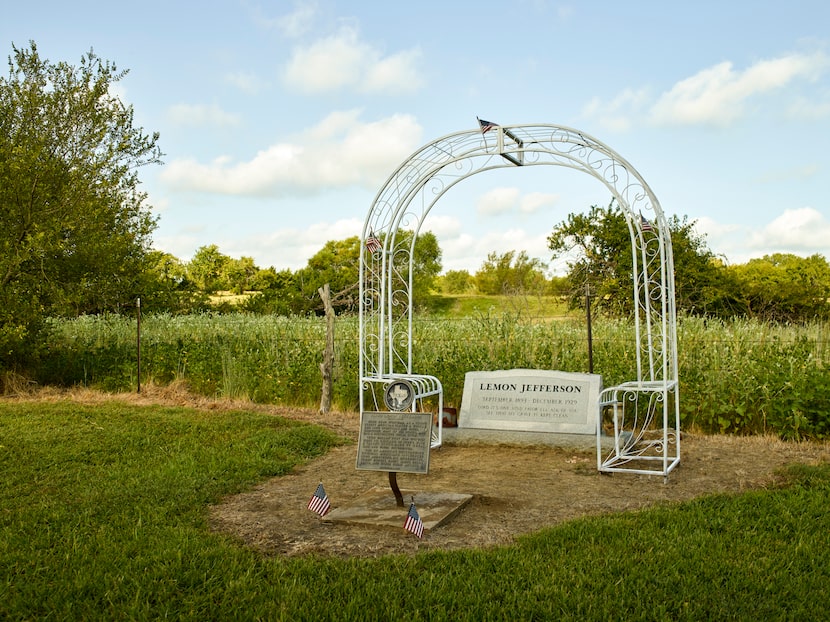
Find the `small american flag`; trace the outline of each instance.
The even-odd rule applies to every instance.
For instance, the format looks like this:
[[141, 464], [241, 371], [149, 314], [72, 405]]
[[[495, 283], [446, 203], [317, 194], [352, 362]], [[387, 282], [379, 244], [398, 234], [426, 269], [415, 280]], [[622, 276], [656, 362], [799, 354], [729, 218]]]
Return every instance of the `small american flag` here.
[[407, 517], [404, 525], [404, 529], [414, 534], [419, 538], [422, 538], [424, 527], [420, 517], [416, 509], [414, 502], [413, 501], [410, 505]]
[[483, 134], [497, 126], [498, 128], [498, 124], [491, 122], [483, 120], [477, 117], [480, 126], [480, 130], [482, 134]]
[[653, 231], [653, 227], [651, 223], [641, 214], [640, 213], [641, 219], [641, 228], [642, 232]]
[[328, 513], [330, 509], [330, 503], [325, 491], [322, 483], [320, 483], [311, 498], [308, 504], [308, 509], [322, 516]]
[[382, 249], [382, 244], [378, 238], [371, 232], [369, 236], [365, 241], [365, 245], [367, 249], [370, 253], [374, 253]]

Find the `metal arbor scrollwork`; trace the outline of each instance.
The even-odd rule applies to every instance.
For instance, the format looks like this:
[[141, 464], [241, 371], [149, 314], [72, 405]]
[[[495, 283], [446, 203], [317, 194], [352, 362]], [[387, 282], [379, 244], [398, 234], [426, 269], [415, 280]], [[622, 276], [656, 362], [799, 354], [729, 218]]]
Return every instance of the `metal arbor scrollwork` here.
[[[666, 476], [680, 461], [680, 430], [674, 273], [670, 233], [663, 211], [648, 185], [630, 164], [604, 144], [582, 132], [566, 127], [546, 124], [500, 126], [482, 123], [481, 129], [453, 133], [423, 146], [398, 167], [377, 195], [363, 224], [360, 266], [359, 357], [360, 411], [380, 409], [384, 388], [399, 378], [408, 381], [416, 390], [411, 409], [416, 412], [425, 398], [437, 399], [439, 414], [443, 407], [443, 388], [438, 378], [413, 371], [413, 246], [426, 216], [442, 196], [457, 183], [473, 175], [497, 168], [545, 165], [559, 166], [587, 173], [606, 186], [623, 211], [629, 228], [633, 263], [634, 337], [636, 356], [636, 379], [601, 390], [597, 432], [597, 467], [602, 472], [623, 471]], [[442, 443], [442, 419], [439, 415], [431, 446]]]

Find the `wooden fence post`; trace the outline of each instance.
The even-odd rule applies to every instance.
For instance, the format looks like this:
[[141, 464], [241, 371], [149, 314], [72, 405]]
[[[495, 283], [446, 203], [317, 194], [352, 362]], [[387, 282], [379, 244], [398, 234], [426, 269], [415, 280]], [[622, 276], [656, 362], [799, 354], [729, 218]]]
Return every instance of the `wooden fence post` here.
[[137, 382], [137, 393], [141, 393], [141, 304], [140, 297], [136, 299], [137, 325], [136, 352]]
[[322, 387], [320, 408], [319, 411], [324, 414], [329, 412], [331, 408], [332, 396], [332, 381], [334, 358], [334, 327], [335, 313], [331, 300], [330, 287], [328, 283], [318, 289], [320, 295], [324, 305], [326, 322], [326, 343], [320, 368], [322, 379]]

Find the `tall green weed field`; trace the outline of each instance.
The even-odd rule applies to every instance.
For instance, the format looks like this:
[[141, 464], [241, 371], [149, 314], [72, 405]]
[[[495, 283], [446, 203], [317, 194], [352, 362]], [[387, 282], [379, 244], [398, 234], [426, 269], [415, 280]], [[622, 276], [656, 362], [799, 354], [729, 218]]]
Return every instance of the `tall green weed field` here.
[[[830, 351], [826, 324], [780, 326], [745, 320], [707, 322], [698, 318], [681, 318], [678, 324], [680, 403], [683, 426], [707, 432], [751, 433], [774, 432], [788, 438], [830, 438]], [[141, 322], [140, 359], [141, 383], [165, 384], [181, 380], [197, 393], [283, 405], [312, 406], [319, 403], [321, 386], [320, 364], [325, 344], [325, 323], [322, 318], [240, 315], [146, 315]], [[436, 375], [443, 384], [446, 404], [460, 406], [465, 372], [520, 368], [551, 369], [574, 372], [588, 372], [587, 330], [583, 319], [530, 321], [511, 313], [481, 313], [467, 318], [422, 318], [415, 321], [415, 372]], [[43, 384], [84, 385], [111, 391], [136, 391], [139, 348], [136, 319], [122, 316], [92, 316], [54, 323], [55, 333], [37, 379]], [[636, 378], [634, 330], [627, 321], [600, 318], [593, 321], [593, 364], [606, 386]], [[355, 410], [358, 404], [358, 319], [343, 316], [336, 321], [334, 404], [342, 410]]]

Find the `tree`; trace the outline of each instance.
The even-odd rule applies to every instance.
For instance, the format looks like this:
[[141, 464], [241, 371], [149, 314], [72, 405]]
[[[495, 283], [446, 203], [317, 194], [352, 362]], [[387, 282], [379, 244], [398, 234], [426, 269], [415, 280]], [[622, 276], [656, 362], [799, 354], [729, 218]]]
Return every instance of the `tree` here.
[[442, 291], [449, 294], [463, 294], [468, 292], [473, 286], [473, 278], [467, 270], [449, 270], [440, 278]]
[[156, 250], [151, 252], [148, 257], [149, 267], [143, 274], [144, 282], [140, 289], [142, 308], [153, 312], [165, 311], [174, 314], [184, 314], [207, 308], [209, 303], [208, 295], [199, 290], [187, 274], [187, 268], [180, 260], [171, 254]]
[[[630, 234], [625, 217], [612, 200], [605, 208], [592, 206], [587, 214], [570, 214], [566, 221], [556, 226], [547, 240], [555, 258], [572, 255], [567, 276], [571, 293], [571, 306], [576, 307], [583, 305], [585, 284], [590, 286], [598, 307], [612, 314], [621, 315], [633, 312], [633, 265]], [[696, 234], [690, 221], [673, 216], [667, 222], [672, 242], [675, 273], [676, 308], [701, 315], [730, 315], [734, 309], [733, 290], [718, 261], [706, 246], [704, 237]]]
[[737, 290], [745, 307], [747, 315], [770, 321], [800, 321], [812, 319], [825, 319], [830, 317], [830, 266], [824, 257], [817, 254], [804, 258], [791, 254], [778, 253], [751, 260], [745, 264], [730, 267], [729, 271], [738, 282]]
[[227, 268], [232, 261], [230, 257], [221, 253], [215, 244], [199, 247], [187, 267], [187, 272], [189, 277], [199, 289], [206, 293], [214, 293], [220, 290], [225, 290], [229, 288], [229, 283], [227, 277]]
[[495, 252], [490, 253], [475, 276], [476, 287], [480, 293], [488, 295], [542, 293], [546, 287], [546, 279], [544, 273], [546, 266], [537, 258], [529, 258], [526, 251], [522, 251], [517, 255], [515, 251], [508, 251], [501, 255]]
[[303, 296], [295, 274], [288, 269], [277, 271], [272, 267], [258, 273], [256, 279], [256, 287], [258, 293], [246, 299], [241, 306], [244, 310], [259, 314], [296, 315], [305, 313], [308, 306], [307, 301]]
[[225, 275], [231, 291], [236, 294], [242, 294], [251, 289], [259, 270], [252, 257], [243, 256], [238, 259], [231, 258], [225, 268]]
[[356, 309], [358, 294], [360, 243], [359, 236], [353, 236], [343, 240], [326, 242], [323, 247], [308, 260], [307, 266], [299, 270], [296, 276], [302, 295], [306, 301], [304, 311], [316, 310], [322, 313], [323, 307], [318, 292], [319, 288], [328, 283], [330, 287], [332, 298], [332, 304], [337, 312], [350, 311]]
[[[430, 296], [435, 287], [435, 282], [442, 269], [441, 258], [442, 253], [436, 237], [432, 232], [427, 231], [417, 236], [413, 251], [413, 285], [412, 292], [413, 304], [417, 307], [423, 308], [428, 306]], [[406, 245], [410, 244], [414, 232], [402, 230], [397, 233], [403, 240]], [[408, 276], [408, 266], [404, 269], [404, 274]]]
[[[318, 289], [328, 283], [331, 291], [332, 304], [337, 313], [352, 312], [358, 310], [359, 286], [359, 265], [361, 249], [359, 236], [353, 236], [345, 239], [329, 241], [309, 259], [307, 265], [294, 273], [287, 270], [271, 274], [260, 271], [256, 276], [254, 288], [261, 292], [245, 303], [246, 310], [263, 313], [294, 314], [323, 313], [323, 306]], [[434, 234], [428, 232], [417, 236], [413, 254], [414, 284], [413, 299], [416, 304], [426, 304], [429, 293], [441, 268], [440, 259], [441, 252]], [[403, 230], [398, 232], [398, 241], [408, 249], [413, 233]], [[401, 266], [403, 279], [407, 278], [408, 266]]]
[[33, 41], [28, 49], [13, 47], [8, 76], [0, 79], [0, 364], [14, 365], [27, 355], [26, 345], [39, 342], [45, 316], [102, 312], [133, 302], [140, 289], [156, 222], [139, 187], [138, 168], [160, 162], [161, 153], [157, 144], [158, 134], [149, 135], [133, 124], [133, 108], [120, 102], [112, 87], [127, 74], [89, 51], [76, 67], [64, 62], [52, 63], [41, 58]]

